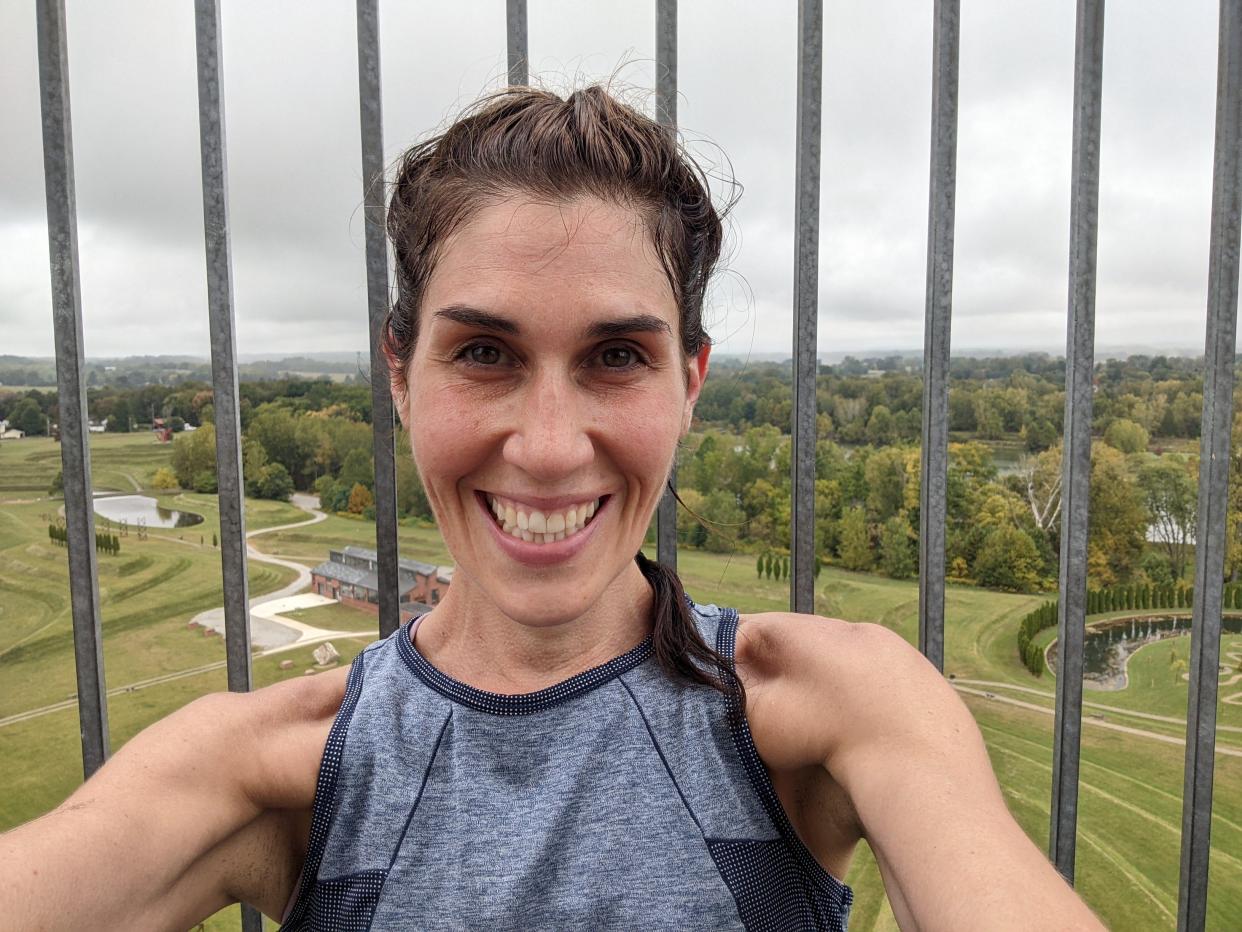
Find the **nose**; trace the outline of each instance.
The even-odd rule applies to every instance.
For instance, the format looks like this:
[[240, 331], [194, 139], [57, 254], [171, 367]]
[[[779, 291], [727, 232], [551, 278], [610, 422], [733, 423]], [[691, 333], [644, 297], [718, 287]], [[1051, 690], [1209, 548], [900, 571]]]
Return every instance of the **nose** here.
[[515, 412], [515, 423], [504, 444], [503, 455], [505, 460], [539, 481], [553, 482], [566, 478], [591, 463], [594, 457], [594, 445], [587, 432], [589, 417], [586, 404], [568, 374], [545, 372], [532, 380], [524, 391]]

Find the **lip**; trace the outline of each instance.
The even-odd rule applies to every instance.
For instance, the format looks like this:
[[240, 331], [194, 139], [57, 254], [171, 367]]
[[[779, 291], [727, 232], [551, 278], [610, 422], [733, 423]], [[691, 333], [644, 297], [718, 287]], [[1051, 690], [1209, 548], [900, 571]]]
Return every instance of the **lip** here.
[[[589, 543], [599, 522], [599, 516], [606, 511], [612, 499], [611, 495], [607, 496], [597, 510], [594, 517], [582, 530], [563, 540], [540, 544], [522, 540], [504, 532], [496, 523], [485, 496], [489, 493], [477, 492], [475, 496], [482, 513], [481, 517], [488, 527], [501, 550], [517, 562], [533, 567], [546, 567], [570, 560], [582, 551]], [[578, 502], [585, 499], [563, 499], [513, 498], [512, 500], [528, 504], [539, 502], [564, 502], [560, 507]], [[546, 506], [554, 511], [559, 505]]]
[[592, 501], [597, 501], [609, 493], [585, 493], [578, 495], [547, 497], [518, 495], [490, 490], [477, 490], [477, 494], [484, 497], [494, 496], [529, 506], [531, 508], [546, 512], [564, 510], [570, 506]]

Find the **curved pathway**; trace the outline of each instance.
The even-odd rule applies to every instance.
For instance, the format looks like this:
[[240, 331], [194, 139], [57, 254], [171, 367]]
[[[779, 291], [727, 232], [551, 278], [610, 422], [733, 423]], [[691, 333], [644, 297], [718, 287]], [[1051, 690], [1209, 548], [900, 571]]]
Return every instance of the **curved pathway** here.
[[[248, 543], [251, 539], [265, 534], [312, 525], [326, 520], [327, 515], [318, 509], [316, 497], [295, 492], [291, 503], [311, 516], [305, 520], [247, 532], [247, 559], [283, 567], [295, 571], [297, 578], [282, 588], [249, 600], [252, 644], [266, 650], [291, 646], [334, 636], [342, 637], [355, 632], [340, 632], [328, 631], [279, 617], [278, 611], [329, 603], [333, 600], [308, 594], [299, 598], [295, 604], [289, 604], [292, 598], [310, 587], [311, 572], [304, 564], [266, 554]], [[192, 619], [193, 623], [212, 629], [224, 635], [225, 625], [223, 606], [199, 613]]]

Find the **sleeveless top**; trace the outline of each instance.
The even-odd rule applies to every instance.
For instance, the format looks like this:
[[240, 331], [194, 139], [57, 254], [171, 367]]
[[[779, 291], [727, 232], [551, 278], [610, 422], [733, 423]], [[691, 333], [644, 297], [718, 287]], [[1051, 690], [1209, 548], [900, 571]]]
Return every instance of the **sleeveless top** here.
[[[621, 656], [551, 687], [519, 696], [481, 691], [441, 673], [412, 645], [414, 620], [365, 648], [352, 664], [343, 701], [331, 728], [320, 766], [303, 874], [282, 928], [289, 930], [505, 930], [582, 929], [845, 930], [853, 896], [851, 889], [824, 870], [797, 836], [774, 790], [743, 714], [731, 714], [736, 703], [713, 688], [671, 681], [653, 659], [651, 637]], [[700, 632], [732, 664], [737, 611], [690, 602]]]

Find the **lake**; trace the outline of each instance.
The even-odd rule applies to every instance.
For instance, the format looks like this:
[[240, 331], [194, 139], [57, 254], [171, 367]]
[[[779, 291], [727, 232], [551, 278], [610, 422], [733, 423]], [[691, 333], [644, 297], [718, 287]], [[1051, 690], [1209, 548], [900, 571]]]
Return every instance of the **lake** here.
[[[1127, 684], [1126, 665], [1129, 657], [1141, 647], [1165, 639], [1188, 635], [1191, 629], [1190, 616], [1151, 616], [1118, 619], [1087, 626], [1084, 641], [1084, 686], [1099, 690], [1112, 691], [1125, 688]], [[1222, 633], [1242, 633], [1242, 616], [1227, 616], [1222, 619]], [[1058, 646], [1055, 641], [1049, 648], [1046, 655], [1049, 665], [1054, 671], [1058, 656]]]
[[162, 507], [155, 498], [139, 495], [122, 495], [120, 496], [99, 496], [94, 499], [94, 509], [96, 514], [119, 524], [126, 523], [133, 527], [144, 525], [148, 528], [179, 528], [199, 524], [204, 520], [203, 516], [192, 512], [175, 510]]

